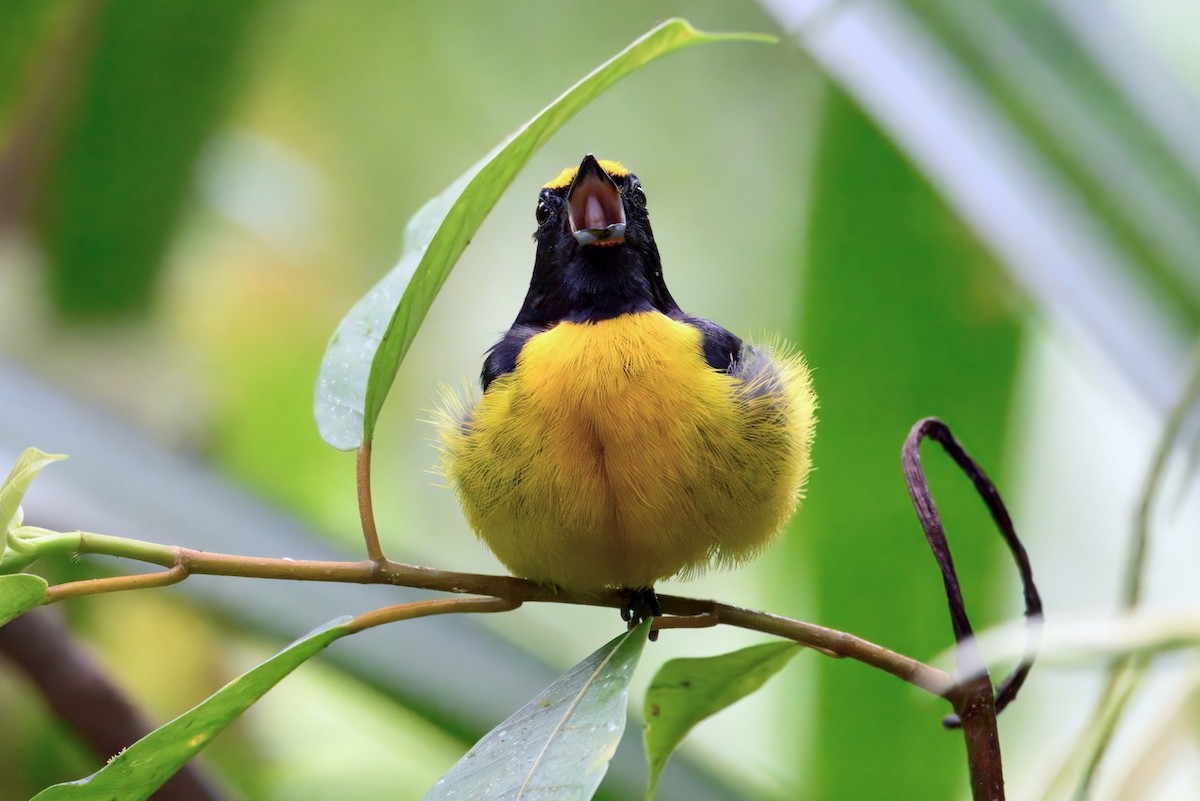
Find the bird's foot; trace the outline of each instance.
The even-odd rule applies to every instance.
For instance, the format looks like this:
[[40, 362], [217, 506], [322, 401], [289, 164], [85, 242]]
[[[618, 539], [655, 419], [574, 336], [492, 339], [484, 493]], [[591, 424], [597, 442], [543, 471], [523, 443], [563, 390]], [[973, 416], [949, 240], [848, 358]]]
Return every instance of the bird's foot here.
[[[621, 608], [621, 618], [627, 622], [630, 631], [648, 618], [658, 617], [663, 614], [661, 603], [653, 587], [644, 587], [629, 591], [629, 599], [625, 607]], [[656, 641], [658, 637], [658, 631], [652, 629], [649, 634], [649, 641]]]

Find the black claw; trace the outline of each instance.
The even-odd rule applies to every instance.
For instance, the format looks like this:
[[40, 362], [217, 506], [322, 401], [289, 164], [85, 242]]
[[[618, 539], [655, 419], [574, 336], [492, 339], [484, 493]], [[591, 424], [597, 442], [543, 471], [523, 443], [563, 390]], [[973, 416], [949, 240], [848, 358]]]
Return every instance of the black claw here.
[[662, 605], [659, 597], [652, 587], [646, 589], [647, 597], [647, 601], [651, 616], [655, 617], [659, 617], [663, 615]]
[[[630, 592], [629, 600], [626, 606], [621, 609], [621, 618], [628, 623], [628, 629], [633, 629], [649, 618], [662, 616], [662, 606], [659, 598], [652, 587], [644, 587]], [[658, 641], [658, 630], [651, 630], [649, 634], [649, 641]]]

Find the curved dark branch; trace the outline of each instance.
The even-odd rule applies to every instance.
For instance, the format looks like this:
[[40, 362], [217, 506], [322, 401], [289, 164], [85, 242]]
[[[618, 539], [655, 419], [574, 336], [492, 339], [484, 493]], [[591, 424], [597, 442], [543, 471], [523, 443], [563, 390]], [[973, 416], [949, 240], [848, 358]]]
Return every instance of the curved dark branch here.
[[[946, 717], [943, 722], [948, 728], [963, 727], [967, 749], [974, 799], [1004, 799], [1002, 764], [996, 716], [1016, 695], [1032, 666], [1040, 630], [1042, 607], [1027, 554], [1015, 531], [1012, 521], [996, 488], [981, 467], [969, 456], [944, 423], [936, 418], [925, 418], [914, 425], [903, 447], [902, 464], [908, 489], [928, 543], [941, 571], [957, 646], [956, 651], [961, 688], [954, 700], [957, 714]], [[935, 439], [973, 483], [1010, 550], [1022, 581], [1027, 625], [1026, 651], [1016, 669], [994, 691], [987, 668], [977, 648], [943, 525], [921, 464], [919, 446], [924, 438]]]
[[[936, 440], [973, 483], [1010, 551], [1019, 573], [1024, 597], [1027, 637], [1024, 654], [1016, 669], [997, 687], [995, 701], [997, 713], [1014, 699], [1030, 670], [1035, 657], [1043, 609], [1027, 553], [1017, 534], [1000, 494], [985, 472], [969, 455], [941, 420], [931, 417], [918, 421], [911, 430], [903, 448], [902, 461], [907, 485], [927, 540], [942, 573], [955, 638], [960, 647], [960, 658], [974, 663], [959, 666], [968, 669], [963, 676], [964, 681], [987, 668], [977, 658], [972, 641], [973, 634], [942, 522], [921, 465], [919, 447], [922, 440], [928, 438]], [[946, 724], [952, 727], [959, 724], [951, 717]]]

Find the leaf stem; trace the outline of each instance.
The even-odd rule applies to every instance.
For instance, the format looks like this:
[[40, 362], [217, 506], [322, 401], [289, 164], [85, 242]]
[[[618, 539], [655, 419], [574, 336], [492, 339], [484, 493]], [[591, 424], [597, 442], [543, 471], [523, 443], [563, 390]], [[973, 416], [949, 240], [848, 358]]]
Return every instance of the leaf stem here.
[[369, 437], [364, 439], [357, 451], [356, 469], [357, 495], [361, 524], [368, 558], [375, 563], [383, 563], [386, 559], [381, 548], [374, 514], [371, 487], [371, 463], [372, 441]]

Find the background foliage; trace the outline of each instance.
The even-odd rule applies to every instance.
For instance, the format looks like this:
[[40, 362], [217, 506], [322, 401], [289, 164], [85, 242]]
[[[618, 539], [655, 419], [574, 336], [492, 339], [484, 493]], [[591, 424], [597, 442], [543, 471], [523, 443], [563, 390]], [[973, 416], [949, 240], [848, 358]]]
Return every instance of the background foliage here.
[[[311, 419], [312, 386], [327, 337], [348, 306], [397, 258], [403, 221], [514, 127], [658, 19], [682, 12], [703, 29], [782, 32], [779, 22], [807, 13], [799, 42], [702, 48], [657, 63], [599, 98], [536, 156], [482, 228], [432, 308], [385, 407], [375, 443], [376, 509], [388, 553], [410, 561], [465, 570], [498, 570], [427, 470], [435, 461], [425, 417], [439, 386], [477, 376], [481, 355], [514, 316], [528, 279], [536, 188], [587, 151], [624, 160], [645, 182], [671, 288], [684, 307], [746, 335], [787, 337], [807, 351], [823, 406], [808, 500], [781, 545], [748, 569], [672, 587], [841, 627], [923, 659], [950, 644], [940, 589], [900, 480], [898, 447], [914, 418], [942, 415], [1013, 499], [1052, 618], [1112, 609], [1137, 493], [1163, 416], [1182, 386], [1200, 307], [1196, 228], [1200, 157], [1191, 138], [1200, 65], [1182, 33], [1200, 22], [1185, 2], [1033, 3], [618, 3], [599, 14], [564, 3], [479, 11], [469, 25], [447, 4], [19, 2], [0, 13], [0, 464], [28, 445], [74, 454], [29, 496], [27, 519], [54, 528], [82, 527], [211, 549], [293, 556], [358, 552], [352, 457], [323, 446]], [[537, 608], [477, 621], [414, 622], [350, 638], [281, 684], [205, 753], [206, 767], [235, 798], [418, 798], [473, 740], [619, 629], [615, 617], [597, 610]], [[803, 653], [765, 689], [692, 733], [687, 760], [667, 766], [661, 797], [703, 781], [713, 798], [810, 798], [963, 797], [961, 742], [938, 728], [942, 706], [882, 674]], [[168, 719], [318, 622], [395, 599], [382, 588], [314, 588], [196, 578], [173, 590], [66, 604], [72, 627], [156, 720]], [[1013, 797], [1036, 797], [1085, 723], [1101, 674], [1090, 665], [1038, 673], [1001, 725]], [[1132, 781], [1146, 797], [1195, 797], [1195, 776], [1183, 768], [1195, 723], [1168, 728], [1162, 700], [1191, 687], [1192, 661], [1176, 657], [1154, 672], [1102, 775], [1111, 798]], [[98, 764], [0, 662], [0, 800], [27, 798], [44, 785], [90, 773]], [[1017, 610], [1017, 587], [965, 482], [934, 461], [929, 468], [978, 626]], [[1148, 603], [1194, 605], [1197, 507], [1177, 463], [1157, 520]], [[634, 696], [660, 662], [762, 641], [744, 633], [671, 631], [647, 651]], [[607, 784], [611, 796], [634, 797], [639, 766], [635, 731]], [[960, 128], [987, 158], [971, 167], [952, 161]], [[1164, 736], [1162, 766], [1151, 770], [1138, 745]], [[902, 80], [911, 69], [947, 120]], [[989, 168], [1020, 184], [1015, 206]]]

